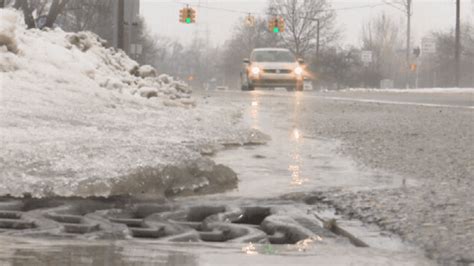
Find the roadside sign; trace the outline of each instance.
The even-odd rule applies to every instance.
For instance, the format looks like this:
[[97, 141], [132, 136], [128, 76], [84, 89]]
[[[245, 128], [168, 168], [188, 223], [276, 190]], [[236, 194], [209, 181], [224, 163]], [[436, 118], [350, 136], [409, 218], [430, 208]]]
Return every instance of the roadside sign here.
[[245, 23], [247, 27], [254, 27], [255, 25], [255, 17], [249, 14], [245, 19]]
[[436, 53], [436, 43], [434, 39], [430, 38], [423, 38], [422, 41], [422, 52], [425, 53], [429, 54], [430, 53]]
[[372, 62], [373, 58], [373, 56], [372, 51], [365, 50], [361, 52], [361, 60], [362, 62], [367, 64]]

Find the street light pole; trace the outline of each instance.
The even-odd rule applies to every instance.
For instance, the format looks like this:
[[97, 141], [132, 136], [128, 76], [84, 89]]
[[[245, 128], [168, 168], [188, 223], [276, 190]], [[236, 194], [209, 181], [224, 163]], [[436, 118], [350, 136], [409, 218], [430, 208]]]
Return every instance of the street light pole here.
[[457, 0], [456, 7], [456, 22], [455, 51], [455, 86], [459, 88], [460, 82], [460, 54], [461, 50], [460, 35], [461, 35], [460, 28], [460, 0]]
[[120, 49], [124, 50], [125, 47], [124, 42], [124, 26], [125, 20], [124, 22], [125, 9], [125, 5], [124, 0], [118, 0], [118, 19], [117, 24], [118, 22], [117, 29], [117, 47]]
[[317, 19], [317, 40], [316, 55], [319, 60], [320, 46], [320, 19]]
[[410, 72], [409, 68], [411, 63], [410, 60], [410, 54], [411, 30], [411, 10], [412, 0], [407, 0], [406, 6], [407, 18], [407, 28], [406, 47], [406, 63], [407, 63], [406, 67], [407, 71], [406, 80], [406, 86], [408, 89], [410, 85], [409, 84]]

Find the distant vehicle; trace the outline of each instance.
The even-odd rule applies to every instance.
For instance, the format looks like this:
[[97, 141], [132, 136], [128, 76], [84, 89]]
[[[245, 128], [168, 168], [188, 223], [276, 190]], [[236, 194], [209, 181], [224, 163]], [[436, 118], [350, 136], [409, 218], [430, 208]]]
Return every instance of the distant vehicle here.
[[304, 70], [303, 66], [304, 62], [302, 59], [297, 59], [288, 49], [272, 48], [261, 48], [253, 50], [250, 56], [250, 59], [243, 59], [243, 66], [240, 74], [241, 80], [241, 89], [244, 91], [253, 90], [257, 87], [274, 88], [279, 87], [283, 87], [289, 90], [303, 91], [303, 86]]

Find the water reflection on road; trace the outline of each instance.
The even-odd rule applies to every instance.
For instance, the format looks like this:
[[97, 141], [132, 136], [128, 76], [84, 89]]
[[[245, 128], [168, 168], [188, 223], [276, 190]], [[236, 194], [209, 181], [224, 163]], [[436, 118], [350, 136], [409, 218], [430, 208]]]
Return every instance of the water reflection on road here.
[[288, 168], [291, 173], [291, 185], [304, 185], [304, 183], [308, 181], [308, 178], [302, 175], [302, 170], [301, 172], [303, 162], [300, 151], [304, 146], [304, 140], [302, 137], [302, 133], [300, 129], [300, 120], [301, 104], [300, 99], [303, 95], [297, 91], [291, 101], [293, 106], [292, 121], [293, 127], [291, 131], [289, 140], [291, 144], [292, 148], [290, 159], [291, 157], [290, 163]]
[[98, 265], [96, 266], [144, 265], [173, 266], [185, 266], [198, 265], [197, 256], [191, 253], [169, 250], [162, 248], [158, 245], [147, 245], [144, 243], [132, 243], [124, 241], [100, 241], [96, 240], [90, 241], [76, 240], [72, 241], [52, 239], [48, 240], [40, 239], [18, 238], [9, 239], [4, 237], [0, 237], [0, 265], [25, 266], [33, 265], [37, 266], [48, 265]]
[[[245, 110], [244, 120], [254, 129], [258, 129], [271, 136], [272, 140], [266, 146], [246, 147], [220, 152], [215, 159], [219, 163], [225, 164], [233, 169], [238, 173], [240, 180], [238, 191], [228, 192], [229, 196], [256, 197], [265, 197], [278, 196], [291, 192], [312, 191], [324, 188], [333, 187], [348, 189], [361, 189], [400, 186], [402, 182], [400, 177], [366, 169], [361, 170], [352, 159], [340, 156], [337, 151], [340, 144], [338, 141], [318, 138], [305, 131], [305, 105], [308, 101], [304, 92], [284, 93], [280, 95], [268, 94], [262, 91], [254, 91], [240, 98]], [[237, 102], [238, 97], [231, 97], [233, 102]]]
[[[226, 194], [246, 198], [253, 198], [279, 196], [291, 192], [312, 191], [327, 187], [354, 188], [358, 189], [393, 186], [399, 186], [401, 181], [390, 175], [358, 169], [351, 159], [342, 157], [337, 154], [338, 142], [314, 137], [305, 130], [305, 122], [302, 118], [305, 111], [305, 93], [289, 93], [281, 97], [269, 96], [257, 91], [237, 97], [226, 97], [218, 100], [241, 103], [245, 108], [244, 121], [253, 128], [258, 129], [271, 136], [272, 140], [268, 145], [243, 147], [218, 153], [215, 160], [232, 168], [239, 174], [240, 181], [238, 190]], [[345, 248], [342, 255], [339, 244], [321, 243], [316, 239], [308, 239], [293, 245], [276, 245], [217, 243], [169, 243], [150, 240], [139, 241], [135, 239], [110, 241], [96, 240], [71, 240], [33, 239], [0, 237], [0, 265], [36, 265], [157, 265], [161, 266], [214, 265], [346, 265], [431, 265], [424, 261], [423, 256], [412, 253], [395, 253], [389, 250], [363, 249], [352, 247]], [[224, 195], [213, 195], [217, 199]]]

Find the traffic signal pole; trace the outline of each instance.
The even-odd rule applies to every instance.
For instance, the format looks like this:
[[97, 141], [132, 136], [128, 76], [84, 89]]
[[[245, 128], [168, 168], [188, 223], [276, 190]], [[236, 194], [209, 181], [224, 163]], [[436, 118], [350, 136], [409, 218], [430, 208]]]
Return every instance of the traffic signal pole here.
[[125, 10], [125, 6], [124, 1], [126, 0], [118, 0], [118, 18], [117, 24], [118, 22], [117, 29], [117, 47], [120, 49], [124, 50], [124, 26], [125, 20], [124, 22]]
[[320, 45], [320, 19], [317, 19], [317, 38], [316, 55], [316, 56], [319, 61]]
[[[406, 10], [407, 12], [407, 28], [406, 47], [406, 58], [407, 66], [409, 67], [411, 64], [410, 60], [410, 56], [411, 50], [410, 51], [411, 33], [411, 10], [412, 0], [407, 0]], [[409, 88], [410, 86], [410, 71], [407, 71], [406, 78], [406, 88]]]
[[461, 50], [460, 35], [461, 35], [460, 28], [460, 0], [457, 0], [456, 7], [456, 22], [455, 51], [455, 86], [458, 87], [460, 86], [460, 54]]

